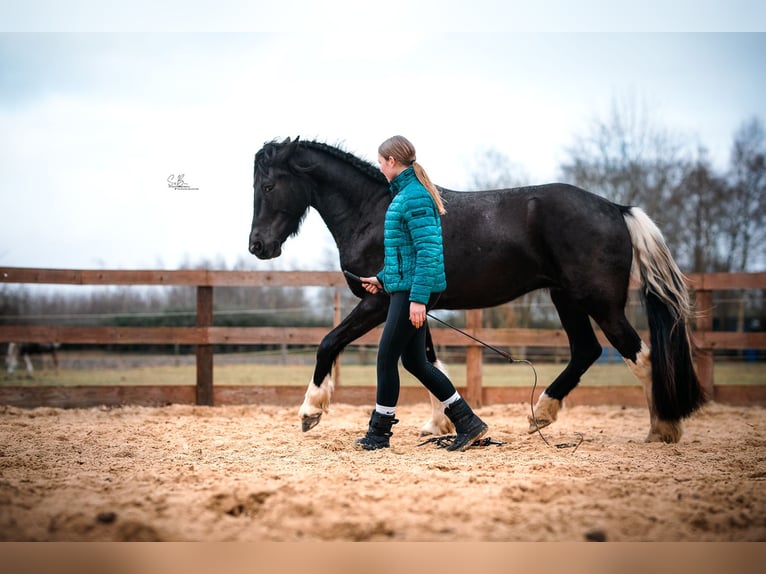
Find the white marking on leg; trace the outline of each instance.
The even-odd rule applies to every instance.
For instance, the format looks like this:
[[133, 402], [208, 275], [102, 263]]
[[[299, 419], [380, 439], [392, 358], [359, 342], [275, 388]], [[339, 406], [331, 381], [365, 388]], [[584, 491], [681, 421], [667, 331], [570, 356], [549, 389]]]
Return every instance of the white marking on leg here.
[[623, 358], [625, 362], [637, 379], [642, 385], [648, 406], [652, 411], [652, 378], [651, 355], [649, 347], [642, 341], [640, 350], [637, 354], [635, 362], [627, 358]]
[[14, 372], [18, 364], [18, 347], [16, 343], [9, 343], [6, 358], [7, 372], [9, 375]]
[[529, 427], [528, 432], [532, 433], [551, 424], [557, 419], [557, 415], [562, 405], [562, 401], [548, 396], [544, 391], [539, 397], [534, 409], [534, 419], [531, 414], [528, 415]]
[[[433, 395], [429, 392], [429, 397], [432, 411], [431, 418], [420, 428], [420, 436], [432, 435], [437, 436], [454, 433], [454, 426], [444, 412], [444, 408], [440, 401]], [[446, 365], [437, 359], [433, 365], [448, 377], [449, 377]]]
[[432, 435], [437, 436], [454, 433], [454, 425], [445, 414], [443, 404], [435, 396], [429, 393], [429, 395], [432, 411], [431, 417], [420, 429], [420, 436]]
[[32, 363], [31, 358], [27, 353], [23, 357], [25, 361], [26, 365], [26, 368], [29, 375], [32, 375], [34, 371], [34, 368]]
[[304, 401], [299, 410], [299, 414], [302, 418], [320, 415], [329, 411], [330, 400], [334, 389], [334, 384], [332, 379], [328, 374], [323, 381], [320, 386], [315, 385], [312, 380], [310, 380], [304, 397]]
[[658, 419], [653, 406], [651, 352], [643, 341], [635, 362], [626, 358], [624, 360], [643, 387], [650, 415], [650, 430], [644, 442], [655, 442], [678, 443], [683, 433], [683, 429], [680, 421], [666, 421]]

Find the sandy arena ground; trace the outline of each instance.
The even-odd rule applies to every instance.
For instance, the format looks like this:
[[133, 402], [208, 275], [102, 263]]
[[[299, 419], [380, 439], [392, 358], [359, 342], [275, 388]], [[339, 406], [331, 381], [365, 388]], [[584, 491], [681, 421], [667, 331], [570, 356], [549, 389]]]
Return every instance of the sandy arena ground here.
[[[366, 430], [369, 408], [335, 404], [316, 429], [301, 433], [296, 406], [136, 407], [67, 410], [48, 408], [28, 410], [0, 406], [0, 541], [582, 541], [588, 539], [622, 541], [766, 541], [766, 409], [738, 408], [712, 404], [686, 422], [684, 439], [677, 445], [643, 443], [649, 425], [647, 410], [609, 406], [564, 408], [555, 424], [542, 431], [550, 446], [537, 435], [526, 434], [528, 405], [492, 405], [476, 410], [490, 425], [489, 437], [502, 443], [451, 453], [432, 444], [421, 446], [417, 431], [428, 415], [427, 404], [400, 407], [391, 450], [359, 453], [351, 445]], [[555, 448], [555, 444], [579, 442], [575, 432], [584, 435], [578, 447]]]

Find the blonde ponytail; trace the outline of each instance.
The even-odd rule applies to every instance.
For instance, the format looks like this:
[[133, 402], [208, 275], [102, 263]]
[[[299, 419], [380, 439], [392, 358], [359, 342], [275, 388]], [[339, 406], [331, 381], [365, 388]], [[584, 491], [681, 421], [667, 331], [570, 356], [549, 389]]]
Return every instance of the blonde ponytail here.
[[398, 162], [405, 166], [412, 166], [417, 178], [423, 186], [427, 189], [435, 204], [440, 215], [446, 214], [446, 210], [438, 188], [432, 183], [429, 177], [423, 168], [416, 160], [416, 153], [413, 144], [403, 136], [399, 135], [395, 135], [385, 141], [379, 146], [378, 151], [379, 155], [385, 158], [392, 157]]
[[440, 215], [444, 215], [446, 211], [440, 192], [432, 182], [422, 166], [417, 161], [413, 161], [412, 165], [418, 179], [421, 183], [429, 192], [437, 208], [437, 210]]

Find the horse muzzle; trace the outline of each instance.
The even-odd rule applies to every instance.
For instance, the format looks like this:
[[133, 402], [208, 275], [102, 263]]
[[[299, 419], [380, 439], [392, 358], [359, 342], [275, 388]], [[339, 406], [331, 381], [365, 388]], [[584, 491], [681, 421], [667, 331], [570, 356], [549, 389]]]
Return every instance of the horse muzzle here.
[[250, 253], [261, 259], [270, 259], [275, 258], [281, 255], [281, 245], [278, 241], [266, 242], [260, 239], [251, 240], [249, 249]]

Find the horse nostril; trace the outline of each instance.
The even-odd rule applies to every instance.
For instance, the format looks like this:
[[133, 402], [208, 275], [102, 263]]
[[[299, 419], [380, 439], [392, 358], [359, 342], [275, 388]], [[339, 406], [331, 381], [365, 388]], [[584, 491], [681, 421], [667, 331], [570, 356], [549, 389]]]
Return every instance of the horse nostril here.
[[263, 248], [263, 243], [260, 241], [256, 241], [251, 243], [250, 247], [250, 251], [252, 254], [256, 254], [262, 252]]

